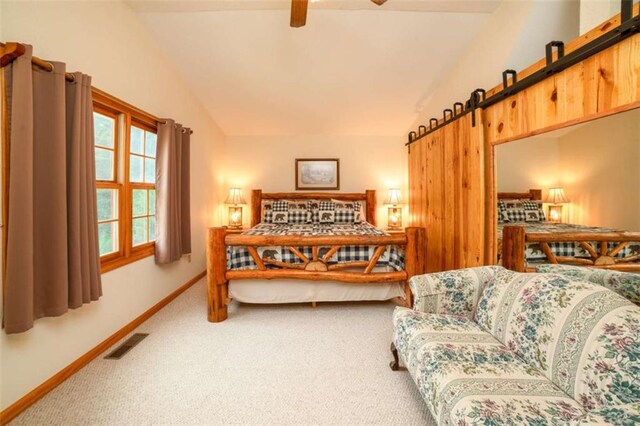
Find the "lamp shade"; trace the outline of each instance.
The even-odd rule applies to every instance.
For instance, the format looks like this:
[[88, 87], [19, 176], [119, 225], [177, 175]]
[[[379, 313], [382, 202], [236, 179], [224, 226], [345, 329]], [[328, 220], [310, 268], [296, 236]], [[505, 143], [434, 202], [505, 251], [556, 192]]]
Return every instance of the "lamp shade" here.
[[550, 188], [546, 199], [545, 202], [555, 204], [559, 204], [568, 203], [569, 201], [566, 196], [563, 188]]
[[241, 189], [237, 188], [230, 188], [228, 196], [226, 200], [225, 199], [225, 204], [235, 204], [233, 205], [242, 204], [246, 204], [246, 201], [243, 199]]
[[401, 201], [401, 196], [400, 189], [395, 188], [391, 188], [388, 193], [387, 200], [386, 198], [385, 204], [396, 205], [400, 203]]

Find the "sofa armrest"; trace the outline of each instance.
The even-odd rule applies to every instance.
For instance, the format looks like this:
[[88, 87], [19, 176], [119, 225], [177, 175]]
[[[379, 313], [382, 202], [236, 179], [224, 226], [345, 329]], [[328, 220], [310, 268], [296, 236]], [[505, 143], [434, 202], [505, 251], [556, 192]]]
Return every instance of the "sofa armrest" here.
[[590, 411], [582, 418], [576, 422], [571, 423], [577, 425], [618, 425], [623, 426], [640, 424], [640, 402], [637, 402], [620, 405], [616, 405], [603, 407]]
[[414, 299], [413, 309], [420, 312], [463, 316], [469, 318], [474, 318], [479, 298], [487, 284], [502, 267], [498, 266], [484, 266], [443, 272], [418, 275], [411, 278], [409, 283]]

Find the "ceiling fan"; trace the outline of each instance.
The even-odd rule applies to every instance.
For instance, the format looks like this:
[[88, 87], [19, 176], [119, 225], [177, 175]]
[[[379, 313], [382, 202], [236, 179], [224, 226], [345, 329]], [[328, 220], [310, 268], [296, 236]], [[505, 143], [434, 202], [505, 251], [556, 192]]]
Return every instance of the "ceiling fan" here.
[[[308, 6], [308, 0], [292, 0], [291, 9], [290, 26], [295, 28], [304, 26], [306, 23], [307, 12]], [[379, 6], [383, 5], [387, 0], [370, 0], [374, 3]]]

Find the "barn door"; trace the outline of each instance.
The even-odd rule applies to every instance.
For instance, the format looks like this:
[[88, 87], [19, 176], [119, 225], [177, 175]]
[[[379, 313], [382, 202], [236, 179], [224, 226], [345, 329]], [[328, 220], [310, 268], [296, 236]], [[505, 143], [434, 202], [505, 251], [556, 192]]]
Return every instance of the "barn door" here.
[[484, 144], [482, 114], [481, 110], [475, 110], [475, 126], [472, 125], [472, 113], [468, 113], [462, 117], [424, 136], [409, 146], [409, 205], [410, 221], [412, 226], [424, 226], [427, 230], [427, 271], [433, 272], [483, 265], [485, 244], [484, 231], [485, 206], [484, 189]]

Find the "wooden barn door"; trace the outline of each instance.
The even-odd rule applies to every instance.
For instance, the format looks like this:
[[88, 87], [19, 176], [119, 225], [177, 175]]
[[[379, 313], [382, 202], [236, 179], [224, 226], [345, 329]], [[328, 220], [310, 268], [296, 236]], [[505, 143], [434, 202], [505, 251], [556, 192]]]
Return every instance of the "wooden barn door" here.
[[484, 144], [482, 114], [481, 110], [475, 110], [476, 124], [472, 127], [472, 114], [468, 114], [423, 137], [409, 146], [409, 211], [411, 225], [427, 227], [427, 272], [433, 272], [477, 266], [484, 264], [484, 214], [484, 185], [483, 156]]

